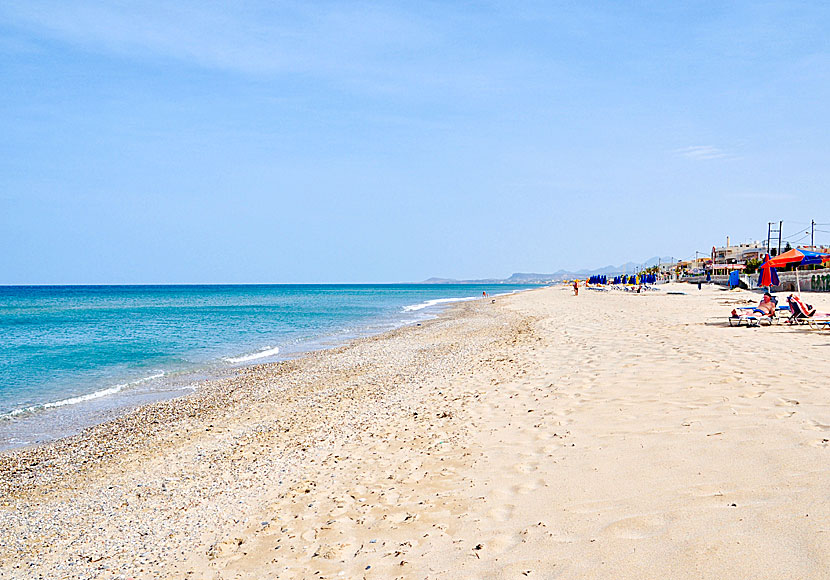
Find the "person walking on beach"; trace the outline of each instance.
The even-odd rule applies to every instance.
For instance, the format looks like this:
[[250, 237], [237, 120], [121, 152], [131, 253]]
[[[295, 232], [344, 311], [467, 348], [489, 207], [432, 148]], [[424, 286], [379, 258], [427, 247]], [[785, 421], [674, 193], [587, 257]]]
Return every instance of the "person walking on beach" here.
[[579, 287], [578, 286], [578, 280], [575, 280], [573, 284], [574, 295], [577, 296], [578, 296]]

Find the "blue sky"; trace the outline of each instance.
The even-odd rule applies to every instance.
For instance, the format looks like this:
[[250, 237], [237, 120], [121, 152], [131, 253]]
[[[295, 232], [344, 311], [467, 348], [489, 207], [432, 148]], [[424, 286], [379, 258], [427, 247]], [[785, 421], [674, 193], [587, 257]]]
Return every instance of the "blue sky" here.
[[[94, 2], [26, 0], [0, 6], [0, 283], [395, 282], [438, 276], [466, 278], [600, 266], [659, 255], [690, 256], [730, 237], [735, 243], [765, 237], [767, 221], [784, 220], [784, 236], [799, 240], [808, 222], [830, 223], [830, 122], [830, 5], [819, 3], [513, 2], [441, 3], [249, 2]], [[819, 231], [816, 241], [830, 243], [830, 233]]]

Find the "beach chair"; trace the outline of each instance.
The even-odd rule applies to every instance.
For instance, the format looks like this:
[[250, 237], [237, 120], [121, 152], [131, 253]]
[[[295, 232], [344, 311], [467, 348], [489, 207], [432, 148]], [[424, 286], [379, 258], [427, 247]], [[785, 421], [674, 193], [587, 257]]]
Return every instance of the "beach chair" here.
[[807, 320], [807, 323], [812, 330], [830, 330], [830, 315], [826, 315], [820, 318], [816, 317], [813, 317]]
[[729, 319], [730, 326], [740, 326], [745, 324], [748, 326], [759, 326], [763, 323], [770, 325], [775, 324], [780, 324], [781, 320], [781, 314], [791, 311], [789, 306], [778, 306], [778, 302], [776, 296], [771, 296], [772, 301], [776, 306], [771, 316], [756, 306], [738, 307], [733, 310]]
[[805, 324], [816, 315], [816, 309], [810, 305], [805, 303], [797, 296], [791, 294], [787, 299], [791, 314], [788, 322], [791, 324]]
[[816, 330], [828, 329], [830, 326], [830, 313], [819, 313], [810, 305], [803, 302], [798, 296], [790, 295], [787, 299], [790, 306], [791, 315], [788, 321], [791, 324], [809, 325], [810, 328]]
[[745, 308], [738, 308], [734, 309], [728, 319], [729, 326], [738, 326], [757, 327], [763, 324], [770, 325], [780, 322], [777, 316], [769, 316], [763, 311], [756, 307], [747, 307]]

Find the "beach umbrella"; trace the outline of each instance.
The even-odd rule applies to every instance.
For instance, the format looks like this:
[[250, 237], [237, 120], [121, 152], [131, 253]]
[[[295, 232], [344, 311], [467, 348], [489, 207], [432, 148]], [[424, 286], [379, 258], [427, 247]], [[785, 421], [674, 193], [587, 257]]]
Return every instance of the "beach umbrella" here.
[[825, 263], [830, 262], [830, 253], [817, 252], [803, 249], [798, 250], [804, 255], [801, 265], [820, 265]]
[[824, 253], [806, 250], [807, 249], [792, 249], [766, 261], [773, 267], [779, 267], [791, 265], [797, 266], [818, 265], [830, 261], [830, 253]]
[[780, 283], [777, 271], [775, 267], [769, 265], [769, 255], [767, 261], [761, 267], [761, 274], [759, 278], [759, 286], [768, 288], [772, 286], [776, 286]]
[[771, 267], [794, 266], [795, 270], [798, 291], [800, 294], [800, 281], [798, 275], [798, 266], [817, 265], [830, 261], [830, 254], [811, 251], [803, 249], [792, 249], [768, 260], [762, 267], [767, 266]]

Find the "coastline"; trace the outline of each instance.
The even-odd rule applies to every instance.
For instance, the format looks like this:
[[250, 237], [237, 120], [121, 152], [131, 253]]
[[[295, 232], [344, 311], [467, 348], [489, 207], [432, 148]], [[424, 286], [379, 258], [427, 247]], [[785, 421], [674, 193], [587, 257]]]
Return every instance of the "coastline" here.
[[551, 288], [452, 306], [435, 319], [284, 362], [247, 367], [235, 377], [211, 383], [196, 395], [152, 404], [55, 444], [0, 454], [0, 567], [12, 577], [175, 578], [338, 577], [505, 577], [710, 578], [732, 576], [821, 578], [830, 552], [822, 522], [830, 518], [830, 507], [820, 493], [830, 479], [825, 466], [830, 415], [820, 384], [827, 368], [764, 368], [753, 352], [796, 353], [827, 346], [824, 335], [791, 328], [734, 329], [706, 322], [729, 311], [728, 302], [756, 296], [708, 289], [700, 294], [684, 284], [686, 295], [595, 293], [573, 298], [566, 288]]
[[[11, 375], [7, 377], [9, 400], [0, 399], [4, 406], [0, 416], [0, 451], [38, 445], [76, 434], [85, 428], [109, 420], [142, 405], [187, 395], [209, 380], [229, 377], [246, 366], [292, 359], [311, 351], [341, 346], [356, 338], [372, 336], [431, 318], [452, 302], [474, 300], [481, 289], [459, 286], [461, 293], [431, 286], [425, 294], [419, 285], [308, 286], [257, 286], [257, 294], [241, 286], [155, 287], [80, 287], [81, 294], [60, 295], [64, 287], [47, 289], [61, 299], [75, 299], [77, 303], [63, 312], [70, 324], [83, 319], [74, 314], [94, 305], [93, 323], [86, 322], [83, 332], [90, 333], [97, 323], [117, 328], [112, 319], [96, 320], [112, 303], [144, 307], [138, 321], [130, 319], [138, 328], [165, 324], [155, 314], [178, 304], [184, 312], [202, 312], [192, 308], [194, 301], [202, 308], [214, 307], [215, 325], [222, 329], [223, 311], [229, 301], [242, 309], [251, 301], [265, 308], [264, 319], [234, 321], [257, 330], [255, 336], [230, 334], [210, 356], [198, 351], [202, 342], [186, 338], [180, 345], [162, 336], [159, 342], [167, 342], [164, 350], [147, 343], [130, 344], [141, 332], [125, 337], [110, 334], [105, 352], [117, 352], [118, 344], [126, 345], [120, 368], [97, 366], [95, 360], [79, 361], [79, 371], [74, 373], [51, 368], [48, 363], [14, 363], [16, 350], [24, 346], [20, 338], [10, 348]], [[357, 293], [351, 299], [356, 305], [357, 316], [342, 316], [336, 321], [326, 310], [338, 298], [313, 301], [332, 290]], [[309, 316], [309, 322], [294, 324], [283, 318], [282, 306], [302, 296], [296, 316]], [[37, 303], [29, 293], [23, 292], [11, 299], [13, 320], [16, 307]], [[366, 312], [366, 289], [383, 293], [373, 312]], [[401, 289], [406, 290], [397, 305], [389, 298]], [[193, 353], [180, 350], [189, 339]], [[138, 354], [144, 347], [151, 354], [144, 359]], [[15, 404], [13, 396], [16, 390], [23, 394]], [[51, 329], [47, 326], [39, 331], [48, 334]], [[66, 364], [73, 364], [70, 352]], [[115, 308], [110, 316], [119, 316]]]
[[[120, 565], [126, 577], [161, 577], [193, 577], [173, 572], [175, 558], [168, 550], [152, 573], [136, 555], [155, 553], [168, 535], [146, 537], [122, 521], [101, 542], [101, 530], [114, 522], [94, 526], [88, 521], [106, 505], [116, 512], [147, 497], [141, 489], [153, 489], [152, 495], [175, 481], [196, 480], [219, 461], [233, 464], [236, 454], [256, 463], [257, 452], [246, 449], [255, 442], [260, 451], [266, 446], [275, 452], [267, 461], [269, 471], [280, 473], [278, 484], [283, 493], [300, 483], [304, 466], [329, 459], [311, 457], [361, 436], [362, 426], [388, 420], [423, 402], [414, 390], [447, 370], [447, 365], [434, 365], [436, 357], [475, 355], [477, 344], [494, 340], [488, 333], [465, 345], [459, 344], [456, 326], [483, 323], [467, 315], [473, 310], [490, 309], [491, 302], [462, 302], [417, 326], [402, 327], [377, 336], [356, 339], [341, 347], [311, 352], [295, 360], [243, 367], [235, 377], [209, 383], [192, 395], [142, 406], [111, 421], [90, 427], [80, 434], [34, 448], [10, 450], [0, 455], [0, 569], [22, 578], [47, 569], [43, 576], [83, 573], [82, 577], [118, 577], [112, 566], [99, 563], [124, 551], [123, 542], [132, 545], [127, 562]], [[167, 516], [153, 519], [153, 525], [165, 529], [171, 513], [176, 516], [185, 545], [197, 538], [200, 546], [190, 557], [197, 570], [206, 570], [220, 551], [217, 532], [237, 528], [251, 505], [272, 502], [277, 492], [267, 493], [267, 500], [250, 496], [224, 504], [220, 515], [205, 500], [204, 488], [216, 486], [200, 482], [181, 494], [174, 508], [165, 500]], [[188, 458], [185, 477], [174, 475], [184, 453]], [[229, 529], [225, 511], [240, 505]], [[405, 391], [395, 386], [404, 371], [407, 383]], [[234, 481], [250, 471], [232, 468]], [[196, 502], [201, 510], [181, 520]], [[446, 337], [436, 342], [435, 328]], [[425, 335], [426, 342], [417, 342], [418, 335]], [[366, 369], [366, 358], [375, 358]]]
[[[120, 415], [83, 427], [78, 433], [31, 445], [0, 450], [0, 497], [14, 492], [9, 485], [7, 464], [12, 462], [18, 464], [50, 465], [58, 457], [81, 454], [80, 464], [97, 463], [105, 456], [127, 451], [135, 446], [135, 439], [152, 438], [163, 434], [164, 428], [172, 422], [194, 417], [203, 422], [227, 412], [228, 406], [244, 403], [243, 398], [253, 396], [255, 400], [268, 394], [254, 394], [257, 384], [265, 380], [281, 380], [285, 374], [302, 371], [304, 366], [329, 355], [343, 354], [365, 343], [381, 341], [412, 329], [425, 328], [432, 324], [456, 317], [453, 309], [475, 300], [458, 300], [450, 299], [449, 304], [445, 304], [429, 316], [376, 334], [362, 334], [330, 343], [331, 337], [321, 337], [308, 343], [308, 347], [293, 351], [286, 357], [274, 362], [248, 363], [222, 369], [222, 375], [201, 379], [197, 388], [191, 392], [143, 404], [123, 408]], [[36, 475], [31, 482], [20, 484], [20, 490], [51, 481], [51, 476]], [[120, 446], [122, 433], [129, 433], [127, 445]], [[291, 383], [287, 388], [295, 388], [301, 381], [289, 379]], [[97, 449], [100, 443], [105, 443], [106, 449]], [[505, 298], [513, 293], [500, 295]]]

